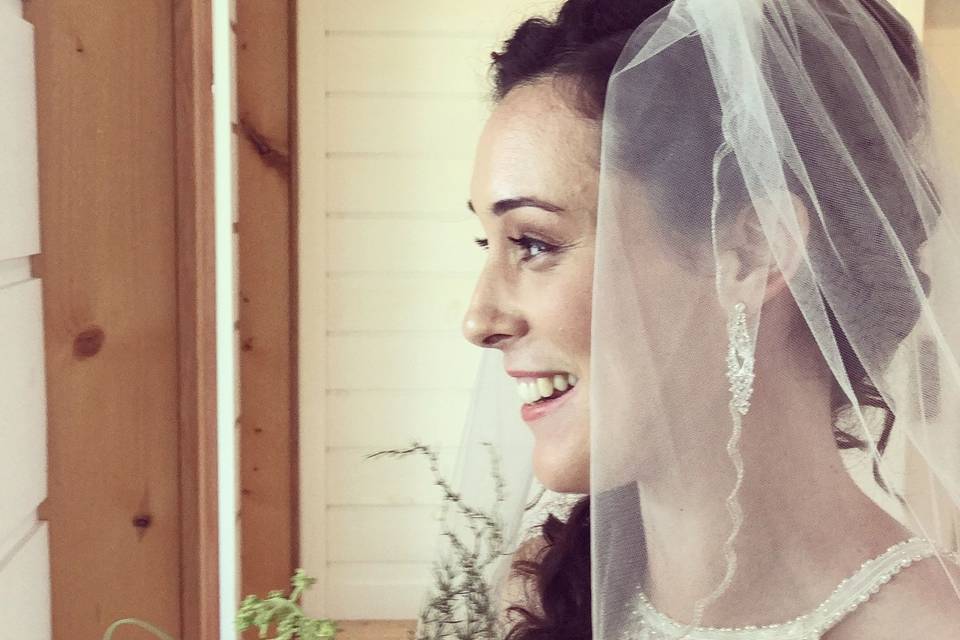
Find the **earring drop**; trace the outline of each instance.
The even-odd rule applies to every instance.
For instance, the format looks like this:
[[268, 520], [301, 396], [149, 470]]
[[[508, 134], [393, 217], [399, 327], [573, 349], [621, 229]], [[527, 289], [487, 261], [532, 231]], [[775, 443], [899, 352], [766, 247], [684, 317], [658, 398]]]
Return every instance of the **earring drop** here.
[[728, 324], [729, 344], [727, 358], [728, 369], [727, 374], [732, 394], [731, 407], [741, 415], [745, 415], [748, 411], [750, 406], [750, 398], [753, 392], [752, 384], [754, 379], [754, 351], [746, 324], [746, 304], [739, 302], [734, 305]]

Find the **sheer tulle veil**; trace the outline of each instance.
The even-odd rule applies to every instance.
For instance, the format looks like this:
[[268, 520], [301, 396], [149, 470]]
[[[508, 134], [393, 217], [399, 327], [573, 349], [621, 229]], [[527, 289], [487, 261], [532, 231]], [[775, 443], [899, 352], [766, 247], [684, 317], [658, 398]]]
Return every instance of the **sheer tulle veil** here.
[[[926, 544], [960, 607], [960, 585], [952, 568], [960, 534], [960, 205], [960, 148], [950, 94], [926, 60], [910, 26], [882, 0], [675, 0], [634, 29], [609, 80], [602, 121], [590, 353], [590, 512], [593, 638], [647, 637], [636, 630], [638, 605], [667, 574], [688, 576], [686, 562], [711, 569], [690, 610], [672, 612], [691, 629], [712, 618], [725, 599], [752, 597], [755, 605], [744, 625], [778, 624], [781, 607], [764, 616], [764, 598], [796, 588], [798, 609], [787, 617], [805, 614], [809, 589], [780, 568], [773, 576], [757, 570], [757, 548], [769, 557], [790, 555], [785, 541], [801, 534], [812, 543], [846, 541], [861, 554], [837, 560], [839, 576], [854, 571], [871, 556], [854, 538], [863, 534], [841, 517], [794, 521], [790, 531], [762, 527], [769, 509], [792, 509], [773, 493], [786, 483], [810, 483], [812, 499], [829, 502], [842, 514], [841, 490], [805, 474], [803, 448], [813, 435], [781, 433], [770, 414], [757, 415], [784, 353], [803, 353], [827, 388], [835, 419], [822, 436], [836, 441], [836, 458], [863, 493]], [[488, 348], [478, 372], [454, 483], [465, 502], [496, 508], [503, 537], [502, 556], [489, 566], [490, 585], [503, 585], [515, 547], [532, 537], [549, 510], [562, 514], [576, 498], [541, 490], [531, 468], [532, 435], [521, 417], [515, 381], [505, 375], [502, 353]], [[689, 500], [718, 536], [698, 557], [671, 556], [663, 545], [682, 544], [686, 531], [653, 531], [664, 502]], [[799, 322], [788, 340], [764, 336], [775, 308], [792, 310]], [[499, 462], [502, 501], [490, 476], [491, 451]], [[784, 284], [776, 296], [770, 283], [779, 279]]]

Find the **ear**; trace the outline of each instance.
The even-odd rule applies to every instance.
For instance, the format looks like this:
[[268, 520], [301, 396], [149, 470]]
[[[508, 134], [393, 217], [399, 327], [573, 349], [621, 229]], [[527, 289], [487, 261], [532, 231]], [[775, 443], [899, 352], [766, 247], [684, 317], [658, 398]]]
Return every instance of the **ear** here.
[[736, 220], [723, 234], [723, 245], [718, 256], [722, 302], [727, 308], [740, 301], [747, 304], [749, 312], [756, 312], [764, 302], [777, 296], [786, 289], [790, 280], [797, 272], [804, 259], [810, 226], [809, 214], [803, 202], [792, 193], [786, 193], [775, 209], [770, 201], [764, 201], [759, 212], [754, 206], [741, 210]]

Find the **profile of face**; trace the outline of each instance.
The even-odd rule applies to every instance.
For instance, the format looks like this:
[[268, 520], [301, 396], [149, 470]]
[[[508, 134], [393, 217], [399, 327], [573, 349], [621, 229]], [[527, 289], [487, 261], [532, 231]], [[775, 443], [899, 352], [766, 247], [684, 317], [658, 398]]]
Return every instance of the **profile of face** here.
[[[594, 477], [601, 487], [630, 481], [640, 472], [655, 473], [658, 461], [679, 468], [684, 465], [670, 457], [685, 449], [675, 444], [697, 442], [700, 449], [723, 451], [725, 431], [714, 434], [716, 441], [707, 443], [701, 425], [723, 412], [729, 397], [722, 374], [726, 344], [726, 310], [734, 300], [756, 300], [755, 291], [772, 297], [785, 287], [782, 279], [769, 280], [766, 267], [745, 272], [739, 256], [747, 252], [726, 247], [720, 257], [729, 304], [717, 303], [713, 248], [707, 244], [692, 254], [701, 258], [693, 263], [678, 257], [644, 195], [642, 185], [635, 190], [629, 181], [608, 184], [608, 207], [621, 200], [625, 211], [634, 212], [629, 231], [631, 253], [642, 260], [642, 268], [631, 271], [631, 286], [654, 304], [619, 308], [614, 298], [621, 284], [615, 281], [594, 292], [597, 210], [600, 181], [600, 126], [572, 107], [564, 85], [549, 79], [515, 87], [496, 105], [478, 141], [469, 203], [484, 229], [487, 256], [463, 322], [463, 333], [474, 345], [502, 350], [506, 373], [516, 379], [523, 402], [522, 416], [534, 435], [533, 470], [538, 479], [553, 491], [583, 493], [590, 491], [590, 399], [607, 393], [600, 386], [591, 394], [591, 335], [595, 292], [601, 295], [600, 307], [609, 311], [600, 330], [617, 331], [616, 326], [630, 326], [637, 338], [621, 345], [633, 351], [602, 355], [605, 363], [621, 362], [631, 373], [631, 388], [651, 391], [623, 397], [632, 419], [624, 422], [599, 413], [594, 417], [605, 425], [603, 458], [609, 461], [608, 477]], [[717, 363], [717, 384], [708, 392], [693, 373], [709, 362]], [[649, 428], [661, 415], [686, 416], [684, 426], [672, 421], [669, 436]], [[615, 444], [635, 441], [642, 430], [644, 450]], [[747, 232], [730, 234], [730, 238], [751, 237]], [[644, 362], [642, 368], [626, 364]]]
[[549, 80], [515, 88], [495, 107], [479, 139], [470, 189], [470, 206], [483, 226], [487, 256], [462, 324], [466, 338], [479, 347], [501, 349], [507, 373], [516, 379], [523, 403], [522, 416], [534, 434], [533, 472], [544, 485], [556, 491], [587, 493], [589, 482], [589, 391], [591, 308], [596, 211], [598, 190], [600, 133], [597, 124], [572, 110]]

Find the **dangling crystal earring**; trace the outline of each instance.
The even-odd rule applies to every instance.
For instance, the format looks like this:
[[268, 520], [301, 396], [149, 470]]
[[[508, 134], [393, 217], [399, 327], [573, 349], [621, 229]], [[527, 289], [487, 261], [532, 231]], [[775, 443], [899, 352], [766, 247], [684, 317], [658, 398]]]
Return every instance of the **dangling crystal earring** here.
[[727, 374], [732, 394], [731, 406], [742, 415], [746, 414], [750, 406], [749, 401], [753, 391], [752, 385], [754, 378], [754, 353], [746, 323], [746, 304], [739, 302], [734, 305], [728, 324], [729, 345], [727, 359], [728, 370]]
[[684, 637], [699, 624], [706, 608], [725, 592], [731, 583], [737, 569], [738, 561], [735, 543], [743, 522], [742, 509], [738, 499], [744, 476], [744, 467], [739, 445], [742, 429], [742, 418], [748, 411], [753, 388], [754, 351], [747, 328], [746, 304], [738, 301], [733, 307], [728, 322], [729, 344], [727, 358], [728, 369], [727, 374], [732, 395], [729, 405], [733, 424], [726, 450], [735, 470], [736, 478], [734, 485], [725, 502], [731, 521], [731, 532], [722, 546], [727, 569], [719, 585], [707, 596], [695, 604], [693, 621], [687, 628]]

